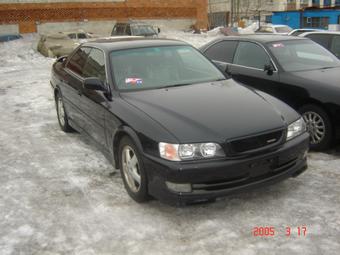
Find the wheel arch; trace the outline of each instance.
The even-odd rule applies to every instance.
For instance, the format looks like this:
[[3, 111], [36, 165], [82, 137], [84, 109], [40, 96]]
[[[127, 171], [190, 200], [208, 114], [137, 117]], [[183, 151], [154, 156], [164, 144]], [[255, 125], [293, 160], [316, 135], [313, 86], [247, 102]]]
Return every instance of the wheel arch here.
[[298, 103], [297, 107], [297, 111], [298, 110], [304, 106], [307, 105], [314, 105], [318, 107], [319, 107], [326, 112], [329, 117], [330, 121], [332, 125], [334, 131], [335, 124], [333, 120], [333, 114], [331, 109], [326, 105], [320, 101], [314, 98], [308, 98]]
[[141, 154], [143, 152], [143, 148], [140, 140], [137, 134], [131, 127], [127, 126], [121, 126], [116, 132], [113, 137], [112, 149], [113, 153], [113, 158], [115, 165], [115, 167], [116, 169], [120, 167], [119, 157], [118, 152], [119, 145], [121, 140], [124, 136], [127, 136], [132, 139], [133, 143], [134, 142], [138, 149]]

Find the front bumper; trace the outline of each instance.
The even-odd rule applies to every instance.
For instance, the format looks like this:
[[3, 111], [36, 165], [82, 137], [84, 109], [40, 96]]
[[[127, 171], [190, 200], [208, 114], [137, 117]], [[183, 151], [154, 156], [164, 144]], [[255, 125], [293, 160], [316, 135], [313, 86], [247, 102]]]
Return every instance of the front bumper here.
[[[305, 133], [287, 142], [281, 147], [274, 151], [259, 155], [240, 159], [230, 159], [188, 162], [172, 162], [154, 157], [144, 156], [144, 166], [147, 171], [148, 183], [148, 192], [154, 197], [169, 204], [175, 205], [179, 205], [214, 199], [218, 197], [237, 192], [267, 185], [278, 182], [290, 177], [295, 177], [307, 169], [306, 154], [309, 147], [309, 135]], [[191, 192], [174, 192], [167, 187], [166, 182], [182, 184], [187, 183], [191, 184]]]

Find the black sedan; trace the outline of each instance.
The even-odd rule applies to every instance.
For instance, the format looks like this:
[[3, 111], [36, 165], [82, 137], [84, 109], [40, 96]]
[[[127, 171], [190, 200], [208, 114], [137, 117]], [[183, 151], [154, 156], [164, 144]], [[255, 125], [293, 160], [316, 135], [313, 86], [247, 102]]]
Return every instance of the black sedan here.
[[89, 135], [112, 160], [116, 168], [120, 168], [126, 190], [133, 199], [139, 202], [147, 201], [149, 195], [172, 204], [179, 204], [209, 200], [233, 192], [265, 185], [298, 175], [307, 168], [306, 157], [309, 137], [303, 120], [300, 115], [287, 105], [265, 93], [257, 92], [235, 83], [232, 79], [226, 80], [222, 72], [194, 48], [182, 42], [169, 40], [135, 39], [116, 40], [112, 39], [86, 43], [79, 47], [68, 57], [59, 58], [53, 66], [51, 82], [54, 92], [59, 123], [62, 130], [67, 131], [76, 130]]
[[244, 84], [266, 92], [282, 100], [301, 113], [307, 125], [310, 135], [311, 148], [317, 150], [323, 150], [329, 147], [340, 135], [340, 61], [329, 52], [319, 45], [308, 39], [286, 36], [254, 35], [219, 38], [205, 45], [200, 49], [205, 55], [216, 63], [227, 75]]

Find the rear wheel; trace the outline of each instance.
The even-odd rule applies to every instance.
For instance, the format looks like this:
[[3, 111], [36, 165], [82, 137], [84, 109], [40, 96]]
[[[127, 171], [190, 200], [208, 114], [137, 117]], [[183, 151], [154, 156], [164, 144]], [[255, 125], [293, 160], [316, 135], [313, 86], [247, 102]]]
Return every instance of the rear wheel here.
[[306, 105], [301, 107], [299, 111], [303, 117], [303, 118], [306, 123], [307, 129], [310, 135], [310, 148], [314, 150], [324, 150], [330, 147], [331, 143], [332, 143], [333, 133], [332, 127], [330, 119], [328, 115], [321, 107], [314, 105]]
[[56, 95], [55, 101], [56, 99], [56, 108], [58, 121], [61, 129], [65, 132], [72, 132], [73, 130], [73, 129], [69, 124], [68, 119], [63, 102], [62, 98], [59, 92]]
[[134, 143], [130, 138], [126, 136], [121, 141], [119, 147], [119, 155], [120, 169], [125, 188], [130, 196], [132, 198], [136, 201], [140, 203], [149, 200], [149, 196], [147, 192], [147, 181], [146, 174], [140, 154], [137, 148]]

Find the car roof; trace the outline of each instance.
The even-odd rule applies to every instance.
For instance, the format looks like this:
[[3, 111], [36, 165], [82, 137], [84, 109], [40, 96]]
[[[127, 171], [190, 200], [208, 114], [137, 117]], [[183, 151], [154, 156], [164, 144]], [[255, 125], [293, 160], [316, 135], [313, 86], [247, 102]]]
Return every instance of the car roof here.
[[231, 36], [226, 36], [222, 38], [227, 39], [232, 39], [250, 41], [254, 41], [262, 43], [274, 42], [278, 41], [297, 40], [306, 39], [304, 38], [300, 38], [300, 37], [284, 35], [268, 34], [248, 34], [250, 35]]
[[133, 36], [122, 36], [120, 37], [115, 37], [101, 38], [87, 42], [82, 44], [83, 46], [96, 47], [104, 50], [108, 52], [110, 51], [119, 50], [138, 48], [158, 46], [171, 46], [190, 45], [182, 41], [169, 39], [148, 38]]
[[340, 35], [340, 31], [315, 31], [311, 32], [306, 32], [299, 35], [301, 37], [303, 37], [307, 35], [314, 34], [331, 34]]
[[289, 27], [286, 25], [282, 25], [284, 24], [279, 25], [281, 24], [276, 25], [270, 24], [267, 24], [259, 26], [262, 27], [275, 27], [273, 28], [278, 27]]
[[126, 21], [122, 20], [124, 21], [120, 20], [122, 21], [117, 21], [116, 24], [134, 24], [147, 25], [152, 26], [152, 25], [148, 23], [143, 21], [133, 20], [124, 20]]

